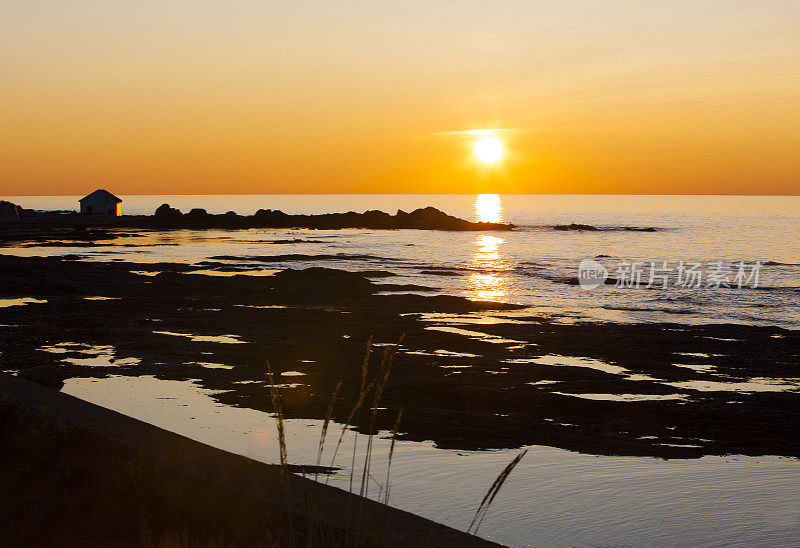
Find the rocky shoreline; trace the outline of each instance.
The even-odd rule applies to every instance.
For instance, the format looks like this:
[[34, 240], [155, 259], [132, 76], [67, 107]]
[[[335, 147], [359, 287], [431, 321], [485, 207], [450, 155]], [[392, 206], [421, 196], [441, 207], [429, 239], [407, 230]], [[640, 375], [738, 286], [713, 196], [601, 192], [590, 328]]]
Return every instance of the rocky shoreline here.
[[407, 229], [457, 231], [499, 231], [512, 230], [514, 225], [504, 223], [472, 222], [449, 215], [433, 207], [420, 208], [410, 212], [398, 210], [394, 215], [376, 210], [362, 212], [331, 213], [311, 215], [285, 213], [279, 210], [261, 209], [252, 215], [240, 215], [233, 211], [222, 214], [210, 214], [204, 209], [193, 209], [186, 213], [163, 203], [152, 215], [85, 215], [72, 212], [50, 212], [21, 209], [18, 219], [0, 219], [0, 240], [13, 241], [16, 235], [44, 236], [47, 229], [67, 232], [71, 229], [84, 230], [88, 227], [99, 229], [107, 228], [122, 229], [225, 229], [282, 228], [337, 229], [353, 228], [387, 230]]

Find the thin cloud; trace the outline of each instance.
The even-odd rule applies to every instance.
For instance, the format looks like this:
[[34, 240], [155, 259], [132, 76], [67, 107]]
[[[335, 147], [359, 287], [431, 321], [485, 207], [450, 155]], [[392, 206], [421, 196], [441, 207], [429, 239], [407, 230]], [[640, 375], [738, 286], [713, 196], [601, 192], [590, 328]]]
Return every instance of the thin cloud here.
[[436, 132], [432, 135], [441, 136], [479, 136], [521, 133], [525, 130], [514, 128], [486, 128], [482, 129], [460, 130], [454, 131]]

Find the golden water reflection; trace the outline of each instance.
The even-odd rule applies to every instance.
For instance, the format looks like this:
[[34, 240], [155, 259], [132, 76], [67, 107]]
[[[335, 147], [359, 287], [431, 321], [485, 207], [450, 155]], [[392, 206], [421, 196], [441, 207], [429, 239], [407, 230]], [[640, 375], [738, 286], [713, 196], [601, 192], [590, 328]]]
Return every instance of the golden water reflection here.
[[499, 248], [501, 244], [505, 243], [504, 239], [496, 236], [488, 235], [479, 235], [474, 242], [477, 248], [473, 253], [473, 262], [478, 266], [482, 268], [492, 268], [501, 267], [501, 263], [502, 259]]
[[481, 271], [472, 274], [467, 277], [467, 288], [470, 299], [477, 300], [503, 301], [507, 298], [509, 291], [507, 280], [502, 274], [508, 267], [500, 251], [500, 246], [506, 241], [502, 238], [490, 235], [479, 235], [473, 243], [476, 247], [472, 254], [471, 266]]
[[501, 200], [499, 194], [478, 194], [474, 205], [476, 221], [481, 222], [485, 222], [498, 223], [503, 222], [503, 209]]

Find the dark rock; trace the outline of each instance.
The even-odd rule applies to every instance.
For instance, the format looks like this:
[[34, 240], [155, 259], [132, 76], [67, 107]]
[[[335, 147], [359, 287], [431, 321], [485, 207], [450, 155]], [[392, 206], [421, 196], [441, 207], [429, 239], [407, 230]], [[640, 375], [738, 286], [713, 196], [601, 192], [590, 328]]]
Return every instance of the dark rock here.
[[64, 376], [55, 368], [51, 366], [35, 366], [22, 370], [19, 375], [28, 380], [47, 387], [59, 390], [64, 386]]
[[375, 284], [375, 288], [379, 291], [386, 292], [433, 292], [438, 290], [436, 288], [414, 284]]
[[361, 271], [362, 275], [369, 278], [379, 278], [392, 277], [397, 275], [389, 271], [377, 270], [368, 270], [366, 271]]
[[178, 209], [170, 207], [168, 203], [164, 203], [155, 210], [154, 217], [162, 219], [167, 218], [178, 218], [182, 217], [182, 213]]
[[[408, 213], [399, 209], [395, 216], [375, 209], [361, 213], [355, 212], [319, 214], [308, 215], [302, 214], [291, 215], [278, 210], [260, 209], [253, 215], [239, 215], [232, 211], [219, 215], [211, 214], [200, 208], [196, 208], [185, 214], [165, 203], [158, 207], [152, 216], [129, 216], [93, 221], [92, 226], [147, 228], [151, 227], [177, 229], [183, 228], [204, 229], [298, 228], [331, 230], [349, 228], [382, 229], [410, 229], [459, 231], [512, 230], [515, 225], [498, 223], [472, 222], [449, 215], [433, 207], [422, 208]], [[57, 212], [36, 212], [42, 223], [56, 223], [74, 222], [74, 212], [64, 216], [56, 215]], [[63, 238], [63, 231], [39, 234], [43, 237]], [[23, 238], [15, 234], [14, 241], [31, 241], [30, 237]], [[12, 238], [0, 236], [0, 241]]]
[[0, 201], [0, 220], [18, 220], [20, 217], [20, 207], [12, 202], [6, 201]]
[[458, 219], [432, 207], [427, 207], [418, 209], [406, 214], [399, 212], [396, 216], [399, 221], [408, 228], [429, 227], [436, 227], [442, 229], [456, 229], [466, 221]]
[[421, 272], [422, 274], [442, 276], [460, 276], [463, 274], [456, 272], [444, 270], [422, 270]]
[[253, 219], [257, 222], [259, 226], [270, 227], [288, 227], [292, 225], [291, 216], [278, 210], [266, 209], [260, 209], [254, 214]]
[[598, 231], [599, 229], [591, 225], [584, 224], [578, 223], [572, 223], [568, 225], [557, 225], [553, 227], [555, 230], [566, 231], [570, 230], [579, 231]]
[[275, 255], [253, 256], [239, 256], [223, 255], [211, 256], [210, 259], [220, 261], [250, 261], [269, 262], [273, 263], [278, 262], [307, 261], [320, 261], [324, 260], [339, 261], [346, 261], [365, 260], [369, 261], [378, 260], [390, 260], [383, 257], [373, 255], [357, 254], [338, 253], [336, 254], [316, 254], [312, 255], [304, 254], [287, 254]]
[[288, 282], [297, 290], [305, 293], [316, 292], [358, 294], [367, 294], [373, 292], [373, 285], [363, 275], [359, 273], [321, 267], [314, 267], [300, 270], [288, 269], [276, 273], [273, 278], [281, 283]]

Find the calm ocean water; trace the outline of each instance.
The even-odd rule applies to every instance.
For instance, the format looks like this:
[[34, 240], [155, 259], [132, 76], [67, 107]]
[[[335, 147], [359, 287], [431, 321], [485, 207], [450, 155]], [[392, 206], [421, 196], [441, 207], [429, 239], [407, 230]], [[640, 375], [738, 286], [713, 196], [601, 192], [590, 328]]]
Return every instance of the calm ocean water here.
[[[521, 303], [574, 320], [598, 320], [620, 322], [734, 323], [797, 328], [800, 324], [800, 245], [797, 240], [800, 223], [800, 197], [720, 196], [413, 195], [264, 195], [260, 196], [123, 196], [126, 214], [151, 214], [162, 202], [185, 211], [199, 206], [213, 213], [235, 212], [249, 215], [261, 208], [279, 209], [288, 213], [314, 213], [401, 209], [407, 211], [431, 205], [453, 215], [472, 220], [505, 221], [519, 226], [518, 231], [497, 233], [461, 233], [404, 230], [392, 231], [348, 230], [326, 231], [282, 230], [251, 230], [245, 234], [217, 231], [152, 234], [139, 243], [182, 243], [186, 245], [131, 248], [128, 257], [135, 261], [200, 261], [216, 254], [241, 256], [239, 263], [258, 269], [323, 266], [353, 270], [389, 270], [401, 276], [396, 282], [432, 286], [445, 293], [476, 299]], [[605, 287], [587, 291], [563, 281], [576, 277], [580, 261], [596, 257], [612, 278], [627, 280], [626, 264], [639, 263], [641, 287]], [[8, 197], [25, 207], [39, 209], [76, 209], [78, 197]], [[246, 256], [288, 253], [332, 256], [324, 260], [272, 264], [248, 262]], [[677, 278], [680, 264], [699, 263], [700, 285]], [[553, 225], [583, 223], [603, 229], [599, 231], [557, 231]], [[276, 245], [263, 242], [288, 233], [312, 242]], [[29, 248], [27, 254], [74, 254], [75, 248]], [[89, 255], [99, 260], [120, 249], [96, 247]], [[720, 280], [734, 287], [716, 286], [708, 276], [716, 267]], [[667, 289], [657, 276], [650, 285], [650, 272], [669, 275]], [[450, 269], [459, 276], [431, 275], [432, 271]], [[366, 254], [382, 258], [349, 260], [347, 256]], [[629, 228], [656, 228], [655, 232], [625, 230]], [[738, 263], [746, 277], [737, 282]]]
[[[215, 255], [238, 256], [232, 263], [252, 267], [254, 273], [275, 268], [321, 266], [351, 270], [389, 270], [399, 275], [392, 282], [435, 286], [440, 293], [526, 304], [561, 321], [665, 322], [690, 323], [726, 322], [799, 328], [800, 324], [800, 197], [654, 196], [339, 195], [335, 196], [123, 196], [126, 214], [151, 214], [162, 202], [185, 211], [198, 206], [212, 212], [250, 214], [263, 207], [292, 213], [411, 209], [431, 205], [463, 219], [513, 222], [520, 228], [512, 232], [460, 233], [430, 231], [282, 230], [148, 232], [118, 241], [138, 247], [57, 247], [5, 248], [2, 252], [32, 255], [84, 254], [88, 261], [115, 258], [144, 262], [177, 261], [193, 263]], [[481, 529], [481, 536], [512, 546], [800, 546], [800, 461], [794, 458], [732, 456], [669, 460], [641, 457], [595, 456], [535, 445], [498, 496]], [[227, 406], [214, 401], [214, 393], [194, 382], [114, 375], [102, 379], [70, 378], [63, 391], [221, 448], [267, 462], [277, 462], [277, 446], [272, 416], [258, 411]], [[446, 451], [427, 443], [399, 441], [392, 464], [392, 505], [464, 530], [490, 482], [518, 451]], [[564, 281], [577, 275], [580, 261], [594, 257], [617, 279], [620, 262], [667, 263], [669, 288], [604, 287], [588, 291]], [[676, 286], [678, 263], [700, 262], [706, 275], [709, 263], [761, 263], [757, 287], [707, 287], [706, 277], [699, 287]], [[288, 420], [290, 461], [315, 461], [320, 420]], [[75, 209], [78, 197], [8, 197], [26, 208]], [[247, 256], [290, 254], [326, 256], [322, 259], [270, 263], [250, 261]], [[388, 440], [380, 439], [371, 464], [376, 478], [385, 478]], [[600, 231], [558, 231], [552, 226], [573, 223], [596, 225]], [[348, 488], [347, 470], [329, 479], [332, 485]], [[288, 236], [308, 241], [290, 244], [267, 243]], [[656, 228], [655, 232], [631, 231], [625, 227]]]

